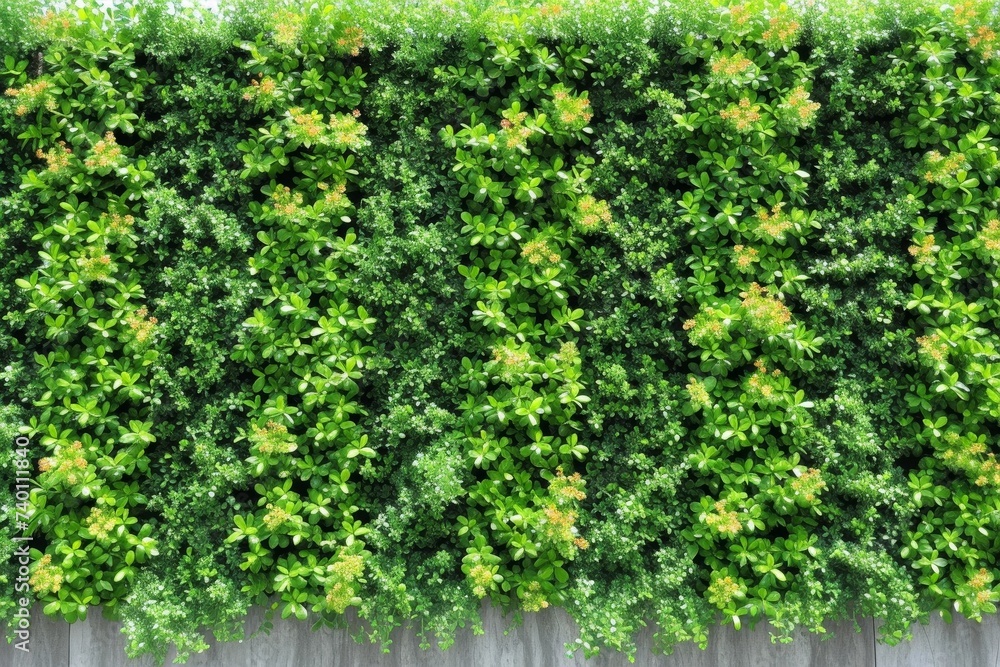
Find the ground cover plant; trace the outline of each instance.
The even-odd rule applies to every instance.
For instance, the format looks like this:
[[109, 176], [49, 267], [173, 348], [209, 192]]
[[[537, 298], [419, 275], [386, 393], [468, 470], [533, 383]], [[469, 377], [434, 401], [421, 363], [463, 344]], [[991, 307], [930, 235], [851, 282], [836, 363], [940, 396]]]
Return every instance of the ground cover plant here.
[[[706, 638], [720, 622], [742, 627], [767, 619], [780, 641], [842, 618], [878, 617], [882, 640], [896, 644], [933, 613], [979, 619], [1000, 600], [1000, 330], [1000, 166], [1000, 42], [997, 7], [987, 2], [925, 3], [628, 2], [279, 4], [233, 1], [210, 13], [158, 1], [54, 10], [22, 0], [0, 6], [0, 431], [1, 615], [11, 620], [26, 590], [46, 613], [73, 622], [99, 608], [122, 623], [130, 656], [205, 650], [207, 629], [219, 640], [239, 638], [250, 606], [336, 628], [359, 616], [362, 639], [383, 643], [400, 624], [447, 648], [459, 627], [477, 626], [484, 601], [515, 615], [560, 605], [580, 624], [570, 651], [635, 653], [634, 635], [653, 622], [659, 649]], [[13, 553], [23, 535], [32, 537], [30, 577], [20, 576]], [[31, 496], [17, 498], [14, 475], [30, 460]]]

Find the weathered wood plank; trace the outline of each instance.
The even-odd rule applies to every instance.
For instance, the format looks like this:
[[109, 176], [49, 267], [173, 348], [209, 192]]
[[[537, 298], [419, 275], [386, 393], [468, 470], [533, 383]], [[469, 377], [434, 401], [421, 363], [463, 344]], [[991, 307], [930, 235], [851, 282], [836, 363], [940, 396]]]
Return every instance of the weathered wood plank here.
[[[329, 632], [321, 633], [312, 633], [310, 623], [291, 620], [282, 620], [275, 618], [274, 628], [269, 635], [262, 635], [251, 640], [227, 643], [217, 643], [210, 640], [211, 648], [204, 653], [192, 656], [186, 664], [195, 667], [233, 666], [260, 667], [324, 666], [331, 665], [339, 636]], [[263, 610], [255, 607], [248, 616], [246, 636], [257, 629], [263, 617]]]
[[[667, 667], [790, 667], [828, 667], [832, 665], [841, 665], [853, 667], [875, 667], [874, 632], [871, 620], [860, 623], [861, 632], [857, 632], [852, 622], [827, 623], [827, 635], [818, 635], [802, 630], [796, 632], [793, 642], [786, 644], [772, 643], [768, 626], [760, 625], [751, 632], [745, 630], [737, 631], [731, 626], [720, 627], [711, 634], [708, 647], [703, 652], [692, 644], [678, 646], [673, 654], [643, 664], [655, 664]], [[647, 648], [645, 655], [651, 656]], [[646, 634], [653, 635], [648, 629]]]
[[155, 667], [155, 661], [148, 657], [136, 660], [129, 660], [125, 653], [125, 639], [119, 623], [113, 623], [102, 617], [100, 609], [90, 609], [86, 621], [74, 623], [70, 627], [70, 639], [69, 643], [70, 667], [112, 667], [128, 665], [128, 667]]
[[69, 661], [70, 626], [64, 622], [47, 617], [42, 613], [42, 606], [33, 607], [30, 619], [30, 640], [28, 653], [16, 649], [4, 640], [0, 640], [0, 667], [66, 667]]
[[876, 660], [878, 667], [994, 667], [1000, 664], [1000, 619], [995, 615], [988, 615], [981, 624], [958, 617], [949, 625], [938, 616], [933, 616], [930, 625], [912, 627], [913, 640], [894, 647], [879, 644], [876, 649]]
[[[242, 642], [214, 645], [209, 651], [192, 657], [187, 664], [193, 667], [462, 667], [477, 665], [497, 667], [618, 667], [630, 664], [622, 655], [610, 652], [586, 662], [580, 654], [566, 658], [564, 644], [576, 637], [576, 625], [564, 611], [554, 609], [526, 617], [524, 625], [510, 629], [509, 621], [490, 609], [484, 615], [485, 636], [473, 636], [470, 630], [462, 631], [454, 646], [443, 653], [437, 649], [422, 650], [413, 631], [396, 630], [390, 655], [381, 653], [378, 646], [355, 643], [345, 631], [312, 632], [308, 623], [276, 620], [271, 634]], [[830, 625], [831, 638], [822, 642], [819, 637], [802, 631], [791, 645], [772, 644], [765, 625], [752, 632], [737, 632], [730, 627], [720, 628], [713, 634], [705, 652], [692, 645], [679, 646], [670, 657], [651, 653], [652, 628], [648, 628], [638, 637], [639, 651], [635, 664], [676, 667], [766, 667], [848, 665], [852, 667], [875, 667], [874, 630], [870, 621], [863, 624], [863, 633], [855, 632], [851, 623]], [[124, 654], [124, 639], [118, 626], [93, 613], [85, 623], [74, 624], [69, 645], [72, 654], [71, 667], [145, 667], [153, 661], [128, 661]], [[256, 608], [249, 617], [248, 632], [256, 629], [264, 613]]]

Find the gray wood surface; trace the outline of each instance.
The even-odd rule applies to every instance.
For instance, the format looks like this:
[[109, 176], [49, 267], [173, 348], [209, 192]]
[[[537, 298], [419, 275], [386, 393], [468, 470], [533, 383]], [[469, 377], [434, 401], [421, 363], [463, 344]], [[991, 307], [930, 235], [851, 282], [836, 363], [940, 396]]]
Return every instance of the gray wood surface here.
[[8, 645], [4, 639], [0, 639], [0, 667], [66, 667], [69, 663], [69, 643], [72, 625], [45, 616], [42, 612], [42, 607], [38, 605], [32, 609], [30, 620], [30, 640], [28, 653], [15, 649], [12, 645]]
[[944, 623], [940, 618], [934, 618], [930, 625], [912, 627], [913, 640], [891, 648], [880, 643], [876, 648], [877, 667], [997, 667], [1000, 663], [1000, 619], [995, 615], [986, 616], [981, 624], [956, 616], [951, 624]]
[[[213, 645], [209, 651], [193, 656], [187, 664], [196, 667], [567, 667], [613, 667], [629, 665], [624, 656], [608, 652], [586, 662], [580, 654], [567, 659], [563, 645], [577, 636], [574, 622], [561, 609], [526, 616], [524, 625], [511, 629], [509, 622], [491, 609], [484, 616], [485, 635], [474, 637], [469, 629], [462, 632], [454, 645], [446, 651], [420, 649], [412, 631], [396, 631], [390, 655], [382, 654], [377, 646], [355, 643], [346, 632], [326, 630], [313, 634], [308, 623], [276, 619], [271, 634], [236, 643]], [[654, 655], [650, 650], [653, 629], [648, 628], [638, 636], [639, 652], [634, 665], [668, 667], [1000, 667], [1000, 619], [993, 615], [980, 624], [960, 619], [949, 625], [935, 618], [930, 625], [913, 627], [914, 641], [891, 648], [875, 642], [875, 625], [869, 620], [862, 623], [860, 634], [851, 623], [830, 624], [826, 638], [801, 632], [791, 644], [771, 644], [767, 626], [737, 632], [728, 626], [716, 629], [705, 652], [692, 645], [682, 645], [670, 656]], [[69, 625], [44, 618], [37, 607], [32, 621], [31, 652], [26, 655], [0, 643], [0, 667], [153, 667], [153, 660], [128, 660], [124, 653], [124, 639], [119, 625], [103, 619], [99, 613], [91, 613], [85, 622]], [[262, 609], [254, 609], [247, 625], [247, 634], [256, 629], [263, 616]], [[167, 665], [172, 663], [173, 652], [169, 653]]]

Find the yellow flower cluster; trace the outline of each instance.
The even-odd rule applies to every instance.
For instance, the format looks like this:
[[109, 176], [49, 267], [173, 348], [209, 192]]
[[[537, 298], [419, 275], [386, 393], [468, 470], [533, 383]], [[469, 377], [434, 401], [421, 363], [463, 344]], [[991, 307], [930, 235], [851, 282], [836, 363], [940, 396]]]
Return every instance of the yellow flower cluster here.
[[730, 56], [720, 56], [714, 59], [710, 66], [711, 71], [717, 78], [730, 79], [736, 79], [756, 68], [754, 62], [741, 53], [737, 53]]
[[708, 407], [712, 404], [711, 397], [704, 383], [693, 377], [689, 377], [689, 382], [686, 386], [692, 404], [698, 407]]
[[343, 35], [336, 39], [336, 44], [339, 51], [353, 56], [358, 56], [363, 45], [364, 32], [360, 27], [353, 26], [345, 29]]
[[804, 86], [798, 86], [791, 90], [786, 100], [779, 107], [785, 111], [798, 127], [806, 127], [814, 120], [815, 116], [821, 105], [810, 100], [810, 93], [806, 90]]
[[984, 60], [988, 60], [1000, 58], [1000, 41], [995, 31], [985, 26], [980, 26], [968, 40], [969, 46], [978, 52]]
[[485, 596], [489, 588], [494, 584], [493, 573], [489, 567], [479, 563], [472, 567], [469, 572], [469, 577], [473, 585], [473, 591], [476, 596], [480, 598]]
[[994, 596], [993, 592], [989, 587], [994, 578], [987, 568], [980, 568], [976, 573], [969, 578], [968, 585], [975, 593], [976, 603], [981, 605], [991, 602]]
[[113, 213], [103, 213], [101, 217], [105, 223], [107, 232], [113, 236], [122, 236], [128, 234], [133, 228], [135, 221], [134, 216], [127, 214], [123, 215], [120, 213], [115, 212]]
[[740, 585], [729, 576], [713, 578], [707, 590], [709, 603], [714, 604], [723, 610], [732, 600], [737, 598], [742, 592]]
[[105, 133], [104, 138], [96, 142], [91, 150], [90, 154], [85, 160], [85, 164], [88, 169], [97, 169], [113, 167], [118, 165], [122, 156], [122, 149], [117, 143], [114, 133], [109, 131]]
[[530, 612], [537, 612], [549, 606], [549, 602], [545, 599], [544, 594], [541, 589], [541, 584], [537, 581], [532, 581], [526, 588], [521, 597], [521, 605], [524, 610]]
[[354, 581], [362, 575], [364, 568], [364, 560], [362, 556], [358, 554], [342, 554], [336, 563], [333, 564], [332, 569], [333, 573], [339, 577], [348, 581]]
[[978, 18], [978, 8], [977, 3], [973, 0], [962, 0], [956, 2], [953, 8], [953, 20], [956, 25], [965, 27]]
[[560, 349], [557, 355], [559, 362], [566, 366], [573, 366], [579, 361], [580, 357], [579, 351], [576, 344], [570, 340], [561, 344]]
[[546, 3], [539, 8], [539, 16], [543, 18], [554, 17], [559, 15], [562, 13], [563, 9], [562, 5], [553, 3]]
[[528, 352], [517, 349], [512, 349], [504, 345], [497, 345], [493, 350], [493, 363], [497, 365], [498, 375], [503, 381], [510, 382], [519, 374], [526, 372], [531, 361], [531, 356]]
[[296, 46], [303, 31], [305, 26], [305, 16], [288, 10], [280, 10], [274, 14], [273, 35], [272, 39], [277, 46], [288, 49], [292, 48]]
[[968, 583], [971, 588], [981, 590], [985, 588], [988, 584], [992, 582], [993, 578], [992, 574], [985, 568], [981, 568], [977, 573], [970, 578]]
[[941, 248], [935, 244], [935, 238], [933, 234], [928, 234], [922, 239], [908, 248], [908, 252], [913, 256], [918, 264], [929, 264], [934, 258], [936, 252]]
[[710, 345], [723, 339], [728, 329], [720, 318], [720, 312], [711, 306], [707, 306], [693, 317], [684, 322], [683, 329], [688, 332], [689, 340], [692, 344], [701, 346], [706, 342]]
[[364, 138], [367, 132], [368, 127], [356, 119], [360, 116], [360, 111], [356, 109], [350, 114], [331, 114], [328, 125], [332, 135], [332, 142], [337, 146], [343, 148], [356, 148], [364, 145]]
[[502, 146], [509, 150], [519, 149], [527, 152], [526, 144], [527, 140], [536, 132], [535, 128], [525, 126], [524, 122], [527, 118], [528, 114], [525, 112], [520, 112], [515, 114], [508, 110], [504, 112], [504, 117], [500, 122], [500, 131], [498, 135]]
[[735, 27], [742, 27], [746, 25], [750, 19], [752, 14], [751, 8], [747, 5], [743, 4], [729, 6], [728, 10], [729, 16], [732, 23]]
[[783, 9], [778, 15], [770, 19], [768, 23], [768, 28], [763, 32], [762, 37], [765, 44], [771, 48], [789, 48], [795, 45], [801, 26], [801, 24], [792, 17], [790, 12]]
[[784, 202], [778, 202], [770, 210], [761, 209], [756, 213], [757, 224], [754, 230], [755, 235], [760, 239], [770, 242], [783, 240], [786, 232], [794, 228], [794, 224], [788, 214], [783, 211]]
[[997, 218], [994, 212], [988, 219], [986, 225], [977, 233], [977, 238], [989, 255], [995, 260], [1000, 259], [1000, 219]]
[[60, 39], [66, 36], [73, 26], [76, 19], [74, 12], [68, 10], [59, 12], [49, 10], [43, 15], [33, 19], [34, 26], [50, 39]]
[[264, 76], [258, 84], [258, 80], [253, 80], [252, 85], [257, 88], [258, 94], [269, 95], [273, 95], [276, 89], [276, 83], [274, 79], [268, 76]]
[[597, 230], [602, 224], [606, 225], [611, 223], [612, 217], [609, 204], [604, 200], [598, 200], [590, 195], [584, 195], [577, 201], [577, 209], [574, 219], [575, 224], [584, 232], [591, 232]]
[[752, 104], [749, 98], [745, 97], [740, 100], [738, 104], [731, 105], [725, 109], [720, 110], [719, 114], [722, 119], [728, 122], [735, 131], [742, 133], [746, 133], [753, 129], [754, 124], [761, 120], [760, 105]]
[[147, 343], [154, 332], [158, 321], [156, 317], [149, 317], [147, 320], [148, 310], [146, 306], [143, 306], [126, 316], [125, 321], [130, 330], [131, 334], [136, 342], [141, 345]]
[[86, 281], [106, 281], [110, 279], [117, 267], [112, 261], [109, 255], [105, 253], [104, 249], [91, 246], [77, 259], [77, 264], [82, 278]]
[[338, 613], [344, 613], [348, 607], [355, 601], [355, 589], [348, 582], [340, 581], [336, 581], [329, 589], [325, 598], [325, 602], [328, 608]]
[[575, 509], [577, 503], [585, 499], [584, 489], [586, 483], [578, 472], [570, 476], [565, 476], [560, 466], [556, 471], [556, 476], [550, 481], [549, 488], [550, 502], [544, 507], [540, 530], [541, 535], [544, 540], [555, 547], [564, 558], [572, 558], [577, 549], [585, 549], [589, 547], [589, 543], [577, 534], [575, 523], [578, 515]]
[[38, 80], [32, 83], [25, 84], [22, 88], [6, 88], [5, 95], [16, 98], [15, 116], [23, 116], [43, 105], [50, 111], [56, 110], [56, 102], [49, 91], [53, 84], [46, 80]]
[[264, 76], [259, 81], [256, 79], [251, 80], [251, 85], [243, 90], [243, 99], [247, 101], [254, 101], [264, 108], [269, 108], [274, 101], [277, 84], [275, 80], [268, 76]]
[[810, 468], [800, 476], [792, 480], [790, 484], [793, 491], [807, 502], [811, 503], [815, 501], [820, 493], [827, 488], [826, 482], [822, 478], [821, 470]]
[[742, 530], [743, 526], [739, 520], [737, 512], [726, 508], [726, 501], [721, 500], [714, 503], [714, 512], [710, 512], [705, 515], [704, 520], [707, 526], [721, 535], [730, 536], [734, 536]]
[[747, 290], [740, 293], [745, 318], [752, 328], [768, 336], [776, 334], [782, 330], [791, 320], [791, 313], [782, 301], [768, 295], [768, 290], [756, 283], [751, 283]]
[[293, 193], [289, 187], [282, 185], [277, 185], [271, 195], [272, 207], [276, 215], [287, 218], [295, 216], [300, 210], [303, 204], [303, 196], [301, 192], [297, 192]]
[[560, 552], [574, 544], [576, 538], [575, 531], [575, 522], [578, 514], [572, 510], [561, 510], [554, 504], [550, 504], [543, 510], [544, 518], [542, 525], [542, 535], [544, 540], [551, 544], [555, 545]]
[[737, 270], [744, 273], [750, 272], [753, 268], [753, 264], [759, 261], [759, 251], [752, 247], [746, 247], [741, 244], [733, 247], [734, 260]]
[[337, 210], [346, 208], [350, 203], [346, 195], [346, 182], [339, 183], [331, 188], [327, 183], [322, 182], [317, 184], [317, 189], [324, 193], [322, 201], [326, 207]]
[[749, 397], [761, 404], [773, 404], [780, 396], [780, 388], [776, 380], [782, 375], [780, 369], [775, 369], [769, 373], [763, 360], [758, 359], [754, 365], [757, 370], [748, 377], [746, 390]]
[[252, 424], [249, 439], [252, 446], [257, 448], [259, 452], [266, 455], [291, 453], [297, 449], [294, 437], [289, 434], [287, 428], [282, 424], [269, 420], [262, 429], [255, 424]]
[[929, 183], [936, 183], [941, 184], [946, 182], [960, 170], [967, 167], [967, 163], [966, 158], [963, 153], [956, 152], [945, 156], [935, 150], [929, 152], [925, 158], [925, 162], [926, 168], [923, 174], [924, 179]]
[[553, 265], [559, 263], [562, 259], [558, 252], [552, 249], [546, 239], [540, 237], [523, 244], [521, 255], [532, 265]]
[[948, 431], [941, 438], [945, 446], [940, 458], [953, 470], [962, 471], [980, 487], [988, 486], [994, 489], [1000, 489], [1000, 465], [994, 453], [988, 451], [984, 442], [968, 437], [964, 437], [954, 431]]
[[944, 364], [947, 359], [949, 348], [949, 343], [936, 332], [930, 335], [918, 337], [916, 341], [918, 345], [918, 353], [928, 358], [936, 365]]
[[99, 541], [105, 541], [120, 522], [114, 511], [100, 508], [93, 508], [89, 515], [84, 521], [84, 527]]
[[29, 584], [32, 590], [39, 596], [57, 593], [60, 589], [64, 579], [62, 567], [52, 564], [52, 555], [46, 554], [39, 561], [33, 573], [29, 578]]
[[270, 503], [265, 506], [269, 510], [265, 515], [262, 520], [269, 530], [273, 531], [289, 521], [292, 517], [290, 513], [285, 510]]
[[39, 470], [43, 473], [49, 473], [53, 476], [64, 481], [71, 486], [81, 483], [88, 468], [88, 463], [83, 452], [83, 445], [79, 440], [67, 446], [57, 446], [55, 456], [43, 458], [39, 461]]
[[291, 122], [289, 126], [289, 132], [294, 138], [307, 144], [308, 145], [317, 141], [323, 136], [325, 130], [325, 126], [321, 115], [316, 111], [306, 112], [300, 107], [293, 107], [288, 109], [286, 113]]
[[47, 164], [46, 171], [52, 173], [59, 173], [69, 166], [73, 154], [64, 141], [59, 141], [57, 146], [53, 147], [44, 153], [40, 148], [36, 152], [36, 157], [45, 160]]
[[329, 583], [325, 600], [327, 607], [338, 613], [344, 613], [348, 606], [359, 602], [355, 583], [361, 576], [364, 570], [364, 558], [358, 554], [345, 554], [341, 552], [339, 559], [329, 568], [333, 575]]
[[552, 100], [555, 110], [554, 120], [559, 124], [571, 130], [581, 130], [588, 124], [593, 115], [586, 92], [579, 96], [573, 96], [563, 87], [558, 84], [552, 88], [553, 94]]
[[575, 473], [569, 477], [565, 476], [561, 467], [556, 469], [556, 476], [550, 482], [549, 487], [550, 493], [556, 500], [557, 504], [564, 504], [568, 502], [581, 501], [587, 497], [583, 490], [586, 484], [579, 473]]
[[1000, 464], [997, 463], [993, 454], [989, 454], [987, 460], [982, 462], [980, 473], [973, 482], [979, 487], [989, 485], [995, 488], [1000, 487]]

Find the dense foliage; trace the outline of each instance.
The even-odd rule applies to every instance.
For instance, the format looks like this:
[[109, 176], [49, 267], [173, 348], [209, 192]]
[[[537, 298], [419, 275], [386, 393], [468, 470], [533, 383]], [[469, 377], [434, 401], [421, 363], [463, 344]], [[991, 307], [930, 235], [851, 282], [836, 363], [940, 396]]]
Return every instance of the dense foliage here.
[[[628, 3], [283, 5], [231, 2], [212, 15], [159, 2], [44, 12], [27, 0], [0, 8], [0, 417], [1, 453], [0, 613], [16, 610], [14, 538], [32, 536], [31, 592], [48, 614], [78, 621], [95, 605], [124, 623], [130, 655], [203, 651], [206, 627], [220, 640], [242, 637], [242, 618], [254, 603], [321, 625], [342, 626], [350, 608], [364, 621], [367, 638], [388, 646], [390, 631], [403, 624], [446, 647], [464, 624], [478, 625], [482, 599], [515, 614], [561, 605], [581, 626], [572, 650], [633, 652], [636, 629], [653, 621], [660, 647], [706, 639], [714, 624], [769, 621], [782, 640], [835, 619], [874, 615], [887, 642], [898, 642], [932, 612], [979, 619], [1000, 601], [1000, 343], [1000, 161], [1000, 40], [996, 8], [986, 3], [795, 3], [632, 0]], [[30, 503], [17, 505], [13, 491], [16, 434], [36, 467]], [[15, 515], [30, 508], [33, 517], [23, 531]]]

